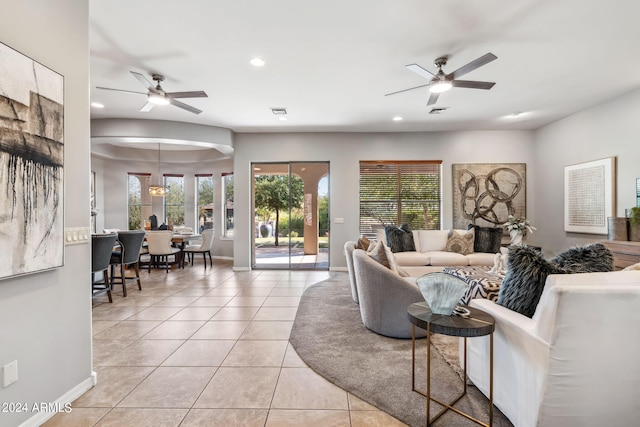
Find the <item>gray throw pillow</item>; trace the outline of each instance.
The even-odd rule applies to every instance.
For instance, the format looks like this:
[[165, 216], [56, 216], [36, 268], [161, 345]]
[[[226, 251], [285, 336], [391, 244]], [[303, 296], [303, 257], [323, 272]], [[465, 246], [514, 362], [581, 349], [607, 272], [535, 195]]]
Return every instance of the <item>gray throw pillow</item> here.
[[531, 318], [534, 314], [545, 284], [546, 279], [549, 274], [557, 274], [566, 273], [563, 269], [545, 260], [541, 252], [528, 246], [511, 246], [509, 251], [507, 272], [500, 288], [496, 303]]
[[475, 230], [474, 245], [474, 252], [491, 253], [496, 253], [500, 252], [501, 242], [503, 233], [503, 229], [500, 227], [482, 227], [475, 225], [469, 223], [468, 230], [473, 228]]
[[413, 234], [410, 230], [408, 224], [404, 224], [400, 227], [389, 225], [385, 226], [385, 232], [388, 245], [394, 253], [398, 252], [415, 251], [415, 246], [413, 238]]
[[612, 252], [601, 243], [596, 243], [588, 245], [573, 247], [557, 255], [550, 262], [569, 273], [607, 272], [614, 270], [613, 256]]

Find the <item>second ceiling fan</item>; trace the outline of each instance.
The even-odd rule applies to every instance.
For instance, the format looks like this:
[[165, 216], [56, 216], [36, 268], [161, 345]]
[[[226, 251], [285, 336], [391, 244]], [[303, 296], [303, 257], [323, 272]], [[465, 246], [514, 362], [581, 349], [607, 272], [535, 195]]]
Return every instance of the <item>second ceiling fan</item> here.
[[416, 64], [408, 64], [406, 68], [425, 78], [430, 79], [429, 83], [414, 87], [386, 94], [388, 96], [428, 86], [431, 94], [427, 103], [428, 106], [436, 103], [440, 94], [441, 93], [448, 90], [453, 87], [465, 88], [482, 89], [487, 90], [492, 88], [496, 83], [490, 82], [459, 80], [458, 78], [498, 58], [491, 53], [488, 53], [446, 75], [442, 69], [446, 65], [447, 57], [442, 57], [435, 60], [434, 64], [438, 69], [436, 75]]
[[147, 95], [147, 103], [139, 110], [143, 112], [148, 112], [156, 105], [166, 105], [170, 104], [195, 114], [199, 114], [203, 111], [177, 100], [177, 98], [185, 98], [208, 97], [208, 95], [203, 91], [169, 92], [165, 92], [160, 83], [164, 81], [164, 76], [157, 74], [151, 74], [152, 78], [156, 83], [155, 85], [148, 80], [144, 75], [133, 71], [129, 72], [144, 86], [148, 89], [148, 93], [102, 87], [97, 87], [97, 89], [117, 91]]

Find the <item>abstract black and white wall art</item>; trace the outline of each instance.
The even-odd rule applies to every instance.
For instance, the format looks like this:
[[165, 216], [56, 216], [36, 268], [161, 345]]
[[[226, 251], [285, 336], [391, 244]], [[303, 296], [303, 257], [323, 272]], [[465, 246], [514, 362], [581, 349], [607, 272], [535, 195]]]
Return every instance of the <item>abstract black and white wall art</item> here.
[[565, 199], [564, 204], [564, 230], [570, 232], [596, 234], [608, 234], [608, 223], [607, 218], [613, 216], [616, 195], [615, 190], [615, 157], [602, 159], [568, 166], [564, 168]]
[[0, 261], [0, 279], [61, 267], [64, 261], [63, 181], [64, 138], [64, 80], [63, 76], [4, 44], [0, 42], [0, 241], [4, 249]]
[[453, 228], [460, 229], [466, 229], [469, 223], [485, 227], [493, 227], [500, 226], [507, 221], [509, 214], [519, 218], [526, 218], [526, 163], [510, 163], [506, 164], [452, 164], [453, 180]]

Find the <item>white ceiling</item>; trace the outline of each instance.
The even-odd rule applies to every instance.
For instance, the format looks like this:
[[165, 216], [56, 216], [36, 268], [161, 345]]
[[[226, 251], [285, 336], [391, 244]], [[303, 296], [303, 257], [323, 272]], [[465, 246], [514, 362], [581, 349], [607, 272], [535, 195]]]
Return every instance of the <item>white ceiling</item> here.
[[[105, 109], [92, 109], [92, 118], [137, 118], [181, 121], [229, 128], [236, 132], [353, 131], [434, 131], [472, 129], [533, 129], [640, 87], [640, 3], [633, 0], [481, 0], [322, 0], [249, 0], [237, 1], [201, 0], [102, 0], [90, 1], [91, 101], [105, 104]], [[441, 95], [436, 107], [449, 107], [442, 115], [428, 115], [426, 87], [385, 98], [385, 94], [428, 82], [404, 66], [414, 62], [435, 73], [434, 58], [448, 56], [447, 73], [489, 52], [497, 55], [498, 59], [464, 76], [464, 80], [480, 80], [497, 82], [490, 91], [456, 88]], [[209, 97], [181, 100], [204, 111], [198, 116], [172, 106], [156, 107], [146, 114], [138, 110], [146, 103], [145, 95], [99, 90], [97, 86], [144, 92], [144, 88], [129, 72], [162, 73], [166, 78], [163, 87], [167, 92], [205, 90]], [[270, 107], [286, 107], [289, 120], [281, 121], [271, 113]], [[258, 56], [267, 62], [261, 69], [249, 64], [250, 58]], [[524, 113], [516, 118], [504, 118], [515, 111]], [[404, 117], [400, 122], [391, 121], [394, 116]]]

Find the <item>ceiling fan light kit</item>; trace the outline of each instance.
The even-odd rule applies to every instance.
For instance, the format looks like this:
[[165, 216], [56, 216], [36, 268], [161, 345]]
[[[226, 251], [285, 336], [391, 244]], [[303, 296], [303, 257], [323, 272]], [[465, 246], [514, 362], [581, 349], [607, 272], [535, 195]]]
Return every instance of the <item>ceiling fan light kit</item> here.
[[429, 88], [429, 92], [434, 93], [442, 93], [447, 91], [451, 89], [452, 85], [450, 81], [442, 80], [440, 81], [431, 82]]
[[[147, 103], [139, 110], [142, 112], [148, 112], [152, 110], [155, 105], [172, 105], [185, 110], [194, 114], [199, 114], [203, 111], [177, 100], [177, 98], [184, 98], [207, 97], [209, 96], [203, 91], [171, 92], [165, 92], [161, 85], [164, 80], [164, 76], [157, 74], [151, 74], [152, 78], [156, 83], [155, 85], [148, 80], [144, 75], [133, 71], [129, 71], [141, 84], [147, 88]], [[146, 93], [126, 90], [102, 87], [97, 87], [97, 89], [108, 90], [140, 94]]]
[[158, 94], [150, 93], [152, 94], [148, 94], [148, 99], [147, 97], [148, 102], [149, 102], [156, 105], [167, 105], [170, 103], [169, 99], [159, 94]]
[[434, 105], [437, 101], [440, 93], [447, 91], [453, 87], [490, 90], [496, 83], [477, 81], [459, 80], [460, 77], [498, 58], [493, 53], [488, 53], [446, 75], [442, 69], [447, 63], [447, 57], [440, 57], [435, 60], [434, 64], [438, 69], [436, 75], [417, 64], [410, 64], [405, 67], [430, 81], [426, 84], [386, 94], [385, 96], [393, 95], [404, 92], [428, 86], [431, 94], [427, 102], [427, 106]]

